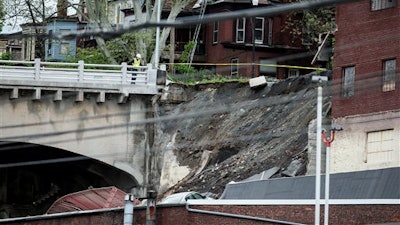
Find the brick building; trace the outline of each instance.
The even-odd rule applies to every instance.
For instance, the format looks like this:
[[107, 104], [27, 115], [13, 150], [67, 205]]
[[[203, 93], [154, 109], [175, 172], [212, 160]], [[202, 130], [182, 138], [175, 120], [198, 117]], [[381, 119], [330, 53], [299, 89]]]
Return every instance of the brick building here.
[[[192, 62], [195, 67], [207, 69], [225, 76], [255, 77], [263, 75], [282, 79], [306, 74], [312, 71], [310, 67], [312, 59], [312, 54], [304, 58], [304, 53], [308, 52], [307, 46], [303, 45], [299, 37], [295, 38], [290, 35], [288, 30], [283, 30], [288, 15], [275, 15], [271, 16], [246, 17], [235, 19], [223, 20], [201, 25], [201, 29], [197, 38], [197, 47]], [[194, 0], [179, 13], [178, 17], [197, 16], [201, 13], [201, 4], [207, 4], [203, 14], [207, 15], [263, 7], [273, 7], [290, 2], [286, 0], [282, 1], [260, 0], [256, 4], [249, 0], [226, 0], [222, 1], [212, 0], [205, 1], [199, 0]], [[162, 54], [160, 61], [168, 62], [173, 57], [175, 62], [180, 62], [179, 58], [184, 49], [185, 44], [195, 39], [196, 25], [189, 25], [185, 27], [173, 28], [167, 43], [175, 47], [170, 54]], [[112, 0], [109, 4], [110, 21], [118, 26], [128, 25], [134, 23], [134, 17], [131, 2], [126, 0]], [[171, 1], [166, 1], [163, 7], [162, 19], [166, 19], [168, 11], [171, 7]], [[284, 65], [290, 65], [298, 67], [284, 67]], [[200, 6], [196, 7], [196, 1]], [[302, 55], [296, 58], [296, 54]]]
[[[206, 59], [208, 63], [215, 63], [216, 65], [213, 69], [219, 74], [227, 76], [231, 76], [256, 77], [260, 75], [275, 77], [282, 79], [287, 77], [296, 76], [310, 72], [309, 70], [271, 66], [267, 65], [281, 65], [310, 66], [312, 58], [306, 57], [282, 60], [285, 56], [289, 56], [308, 51], [298, 38], [293, 38], [290, 34], [288, 30], [284, 30], [285, 22], [288, 18], [287, 15], [277, 15], [273, 16], [266, 16], [248, 17], [214, 22], [205, 26], [204, 33]], [[286, 0], [280, 3], [276, 3], [272, 1], [259, 1], [257, 5], [253, 5], [251, 1], [240, 1], [228, 0], [226, 1], [216, 1], [207, 5], [207, 14], [213, 14], [260, 7], [273, 7], [277, 4], [286, 4]], [[230, 68], [222, 64], [231, 64]], [[250, 63], [255, 63], [254, 67]]]
[[332, 172], [340, 172], [375, 169], [400, 166], [400, 103], [399, 99], [400, 93], [399, 85], [400, 57], [400, 4], [400, 0], [364, 0], [337, 6], [336, 19], [338, 30], [335, 34], [334, 61], [334, 66], [332, 87], [332, 122], [343, 126], [344, 130], [337, 133], [335, 140], [332, 145]]

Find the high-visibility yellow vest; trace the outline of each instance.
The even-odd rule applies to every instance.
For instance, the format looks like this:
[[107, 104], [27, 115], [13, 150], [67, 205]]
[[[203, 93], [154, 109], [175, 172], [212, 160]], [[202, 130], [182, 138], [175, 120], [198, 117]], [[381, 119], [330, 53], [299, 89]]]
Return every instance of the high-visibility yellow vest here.
[[140, 59], [139, 59], [135, 57], [133, 63], [133, 67], [139, 67], [140, 65]]

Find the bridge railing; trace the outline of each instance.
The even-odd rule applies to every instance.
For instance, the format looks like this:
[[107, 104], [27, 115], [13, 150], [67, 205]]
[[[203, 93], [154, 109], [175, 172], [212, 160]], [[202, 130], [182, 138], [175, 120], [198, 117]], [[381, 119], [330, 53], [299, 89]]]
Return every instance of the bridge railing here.
[[120, 65], [102, 64], [85, 64], [83, 60], [76, 63], [50, 62], [43, 62], [39, 59], [35, 59], [34, 61], [20, 61], [0, 60], [0, 79], [11, 80], [42, 81], [46, 82], [72, 83], [70, 82], [97, 84], [129, 84], [156, 85], [156, 78], [149, 77], [154, 74], [149, 71], [153, 69], [151, 64], [135, 68], [131, 65], [124, 63]]

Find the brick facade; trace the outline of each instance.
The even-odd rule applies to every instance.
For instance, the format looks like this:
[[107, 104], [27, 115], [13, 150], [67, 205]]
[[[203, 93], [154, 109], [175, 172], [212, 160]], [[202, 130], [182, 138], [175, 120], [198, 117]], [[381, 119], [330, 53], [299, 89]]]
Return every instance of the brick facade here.
[[[314, 224], [314, 205], [254, 205], [250, 206], [228, 205], [201, 205], [191, 206], [191, 209], [202, 210], [209, 212], [221, 212], [229, 214], [236, 214], [278, 220], [277, 222], [260, 221], [229, 216], [212, 215], [207, 213], [190, 212], [183, 206], [158, 207], [156, 211], [157, 218], [156, 225], [253, 225], [280, 224], [279, 221], [285, 221], [304, 224]], [[331, 205], [329, 210], [330, 214], [329, 222], [333, 225], [371, 224], [395, 222], [400, 222], [400, 205], [388, 205]], [[123, 209], [116, 209], [100, 212], [80, 213], [60, 216], [52, 215], [40, 217], [27, 217], [19, 219], [8, 220], [0, 220], [0, 225], [73, 225], [77, 224], [94, 225], [123, 225]], [[137, 207], [134, 213], [134, 225], [146, 225], [145, 208]], [[323, 204], [321, 207], [321, 225], [323, 222]]]
[[[264, 75], [271, 76], [275, 76], [280, 79], [286, 78], [288, 73], [288, 68], [280, 67], [276, 68], [276, 73], [261, 72], [259, 64], [261, 60], [266, 60], [279, 58], [290, 55], [308, 51], [301, 45], [301, 41], [290, 36], [289, 32], [283, 30], [287, 16], [285, 15], [277, 15], [279, 16], [264, 17], [264, 34], [262, 43], [256, 43], [254, 47], [254, 61], [253, 58], [253, 32], [252, 18], [248, 16], [245, 20], [245, 28], [244, 43], [236, 43], [236, 19], [219, 21], [218, 39], [218, 43], [213, 43], [213, 23], [205, 25], [205, 42], [206, 62], [213, 64], [217, 64], [215, 68], [217, 73], [222, 75], [231, 76], [231, 69], [230, 64], [232, 59], [237, 59], [239, 63], [238, 74], [242, 77], [252, 77], [252, 67], [251, 63], [256, 63], [254, 76]], [[207, 6], [207, 13], [210, 14], [239, 10], [253, 7], [250, 3], [227, 2]], [[309, 67], [312, 57], [299, 59], [297, 58], [289, 60], [279, 60], [273, 64], [293, 65], [300, 66], [305, 66]], [[306, 74], [313, 70], [299, 69], [300, 74]], [[272, 31], [271, 42], [268, 41], [270, 28]], [[261, 4], [256, 7], [272, 7], [274, 6]]]
[[[332, 90], [333, 90], [332, 115], [334, 118], [352, 115], [372, 113], [382, 111], [388, 111], [400, 108], [400, 102], [398, 99], [400, 95], [399, 71], [400, 67], [400, 28], [400, 1], [397, 0], [397, 6], [390, 8], [375, 11], [371, 11], [371, 1], [365, 0], [346, 4], [338, 5], [336, 13], [336, 22], [338, 26], [338, 30], [335, 34], [334, 61], [334, 70]], [[383, 79], [382, 77], [383, 65], [383, 61], [389, 59], [396, 59], [397, 69], [396, 88], [392, 91], [382, 92]], [[355, 83], [354, 96], [350, 97], [342, 97], [342, 74], [343, 68], [348, 66], [355, 66]]]

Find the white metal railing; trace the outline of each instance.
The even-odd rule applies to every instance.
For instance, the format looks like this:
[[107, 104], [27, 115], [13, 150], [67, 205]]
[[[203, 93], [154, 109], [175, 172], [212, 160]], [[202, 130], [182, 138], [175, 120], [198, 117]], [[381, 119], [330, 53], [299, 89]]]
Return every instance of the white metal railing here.
[[136, 68], [124, 62], [120, 65], [102, 64], [86, 64], [82, 61], [75, 63], [53, 62], [43, 62], [39, 59], [35, 59], [34, 61], [22, 61], [0, 60], [0, 84], [6, 80], [31, 81], [47, 83], [56, 82], [59, 84], [65, 83], [71, 85], [71, 83], [97, 85], [101, 86], [108, 85], [123, 84], [156, 85], [156, 79], [157, 73], [150, 63], [149, 65]]

